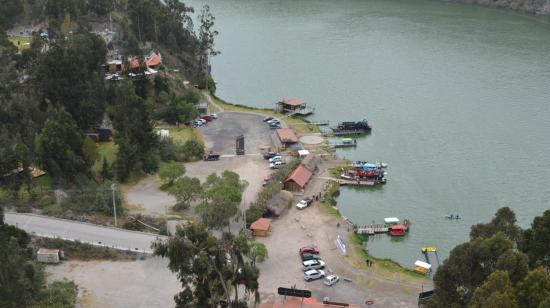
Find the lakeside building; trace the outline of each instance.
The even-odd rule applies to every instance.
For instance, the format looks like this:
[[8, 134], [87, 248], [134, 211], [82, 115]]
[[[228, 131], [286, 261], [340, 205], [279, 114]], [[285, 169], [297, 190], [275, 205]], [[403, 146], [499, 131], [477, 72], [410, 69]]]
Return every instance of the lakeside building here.
[[281, 101], [277, 103], [277, 111], [283, 113], [290, 113], [294, 114], [303, 115], [305, 116], [313, 113], [314, 112], [314, 108], [310, 107], [306, 104], [304, 100], [295, 98], [293, 99], [284, 99]]
[[276, 130], [276, 133], [279, 140], [281, 144], [283, 149], [284, 149], [288, 148], [297, 143], [298, 143], [298, 139], [293, 129], [287, 128], [281, 128]]
[[312, 172], [305, 167], [304, 165], [300, 164], [287, 178], [284, 183], [284, 189], [288, 191], [296, 192], [300, 192], [304, 190], [312, 176]]

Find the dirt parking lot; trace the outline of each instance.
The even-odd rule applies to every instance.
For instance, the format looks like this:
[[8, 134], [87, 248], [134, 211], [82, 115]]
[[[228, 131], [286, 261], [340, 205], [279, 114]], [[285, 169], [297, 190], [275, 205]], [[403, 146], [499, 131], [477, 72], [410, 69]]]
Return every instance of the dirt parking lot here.
[[[256, 114], [233, 112], [224, 112], [219, 114], [218, 118], [199, 128], [204, 137], [207, 149], [222, 156], [219, 161], [201, 161], [186, 163], [187, 176], [196, 177], [203, 182], [210, 173], [220, 173], [227, 169], [239, 174], [242, 180], [248, 181], [248, 185], [243, 195], [243, 207], [248, 207], [249, 203], [254, 200], [261, 187], [263, 179], [272, 172], [269, 168], [269, 164], [260, 155], [262, 148], [270, 147], [272, 130], [263, 122], [263, 116]], [[130, 213], [135, 214], [139, 213], [154, 216], [163, 216], [177, 200], [165, 192], [158, 190], [161, 183], [159, 176], [155, 175], [147, 177], [136, 184], [124, 189], [125, 199], [130, 209]], [[245, 135], [245, 155], [235, 156], [235, 136]], [[236, 227], [240, 223], [235, 223]]]
[[271, 147], [271, 135], [275, 132], [269, 129], [268, 125], [262, 121], [264, 116], [252, 113], [230, 112], [218, 113], [218, 118], [210, 122], [207, 125], [197, 128], [204, 136], [207, 149], [217, 154], [228, 155], [236, 154], [235, 144], [237, 136], [244, 135], [245, 141], [245, 154], [256, 154], [261, 152], [261, 148]]

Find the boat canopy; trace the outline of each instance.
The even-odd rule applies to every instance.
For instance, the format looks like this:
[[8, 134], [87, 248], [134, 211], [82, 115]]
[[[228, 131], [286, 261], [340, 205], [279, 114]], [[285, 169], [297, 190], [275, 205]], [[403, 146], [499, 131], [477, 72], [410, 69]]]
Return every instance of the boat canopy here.
[[375, 164], [369, 163], [365, 163], [363, 166], [364, 169], [375, 169], [379, 168], [379, 166]]
[[388, 218], [384, 218], [384, 222], [387, 223], [398, 223], [399, 221], [400, 220], [396, 217], [386, 217]]
[[418, 260], [415, 262], [415, 266], [424, 268], [429, 270], [432, 266], [429, 264], [425, 262]]

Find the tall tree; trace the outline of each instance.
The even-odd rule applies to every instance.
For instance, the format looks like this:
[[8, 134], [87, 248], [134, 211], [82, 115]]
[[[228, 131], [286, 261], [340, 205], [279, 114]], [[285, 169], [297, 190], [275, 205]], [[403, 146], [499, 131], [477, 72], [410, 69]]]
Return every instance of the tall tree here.
[[199, 179], [185, 176], [180, 178], [175, 181], [173, 186], [169, 190], [169, 194], [170, 194], [176, 197], [178, 203], [174, 206], [176, 210], [183, 210], [189, 208], [192, 202], [196, 200], [200, 196], [202, 189]]
[[502, 232], [506, 237], [515, 242], [519, 240], [521, 234], [521, 230], [516, 224], [517, 220], [514, 212], [508, 207], [503, 207], [498, 210], [491, 222], [484, 224], [478, 224], [471, 227], [470, 238], [474, 239], [478, 237], [488, 238], [498, 233], [498, 232]]
[[239, 175], [234, 172], [227, 170], [223, 172], [221, 177], [216, 174], [210, 174], [203, 186], [202, 202], [197, 206], [196, 211], [200, 216], [203, 223], [210, 229], [222, 230], [226, 226], [229, 230], [230, 221], [238, 212], [238, 205], [241, 201], [242, 193], [245, 187], [240, 180]]
[[105, 110], [105, 103], [103, 73], [101, 66], [105, 62], [106, 47], [103, 39], [94, 34], [82, 32], [69, 36], [67, 40], [57, 40], [51, 47], [48, 52], [42, 55], [32, 67], [32, 82], [39, 96], [43, 102], [48, 101], [62, 107], [71, 114], [80, 129], [87, 129], [101, 121]]
[[211, 13], [209, 5], [204, 5], [199, 16], [200, 24], [198, 36], [199, 44], [199, 57], [200, 61], [203, 66], [207, 70], [206, 73], [210, 74], [208, 64], [209, 57], [218, 55], [221, 52], [214, 50], [214, 42], [215, 38], [218, 34], [218, 31], [213, 29], [215, 18], [213, 14]]
[[161, 167], [159, 171], [159, 175], [162, 181], [166, 182], [169, 186], [173, 185], [175, 180], [180, 177], [184, 175], [186, 171], [185, 167], [183, 164], [172, 161], [165, 164]]
[[79, 174], [88, 174], [91, 166], [91, 160], [86, 155], [83, 148], [84, 142], [84, 138], [71, 116], [67, 112], [53, 108], [49, 108], [48, 117], [40, 133], [36, 138], [36, 148], [38, 163], [48, 172], [54, 176], [67, 179], [73, 179]]
[[160, 156], [156, 148], [158, 144], [158, 139], [156, 135], [153, 131], [153, 122], [151, 118], [152, 107], [146, 101], [136, 94], [134, 86], [131, 81], [126, 80], [121, 82], [116, 91], [115, 104], [111, 107], [110, 112], [111, 117], [116, 133], [114, 138], [119, 147], [116, 163], [117, 169], [117, 176], [123, 181], [133, 169], [139, 169], [143, 168], [146, 161], [152, 155]]
[[474, 294], [470, 303], [470, 307], [475, 308], [490, 307], [513, 308], [519, 308], [515, 298], [513, 286], [506, 271], [495, 271], [490, 275], [485, 283], [476, 289]]
[[519, 284], [517, 288], [518, 290], [518, 299], [522, 306], [528, 308], [536, 308], [546, 299], [550, 298], [550, 278], [548, 272], [548, 270], [543, 267], [538, 267], [531, 271], [530, 271], [524, 281]]
[[550, 268], [550, 210], [546, 210], [542, 216], [536, 216], [533, 221], [530, 228], [524, 231], [523, 235], [523, 239], [520, 243], [519, 247], [529, 258], [530, 265], [533, 267], [543, 265]]

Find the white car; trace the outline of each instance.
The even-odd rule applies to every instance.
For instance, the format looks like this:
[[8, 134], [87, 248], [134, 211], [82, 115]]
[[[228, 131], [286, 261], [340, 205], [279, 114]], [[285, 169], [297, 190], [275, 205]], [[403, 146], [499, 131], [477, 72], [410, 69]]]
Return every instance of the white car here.
[[281, 122], [277, 119], [270, 119], [272, 120], [268, 120], [267, 123], [270, 124], [278, 124]]
[[269, 162], [272, 163], [270, 162], [282, 161], [282, 157], [280, 156], [275, 156], [271, 158], [269, 158]]
[[307, 282], [308, 281], [319, 279], [324, 277], [325, 276], [325, 272], [321, 270], [309, 270], [304, 273], [304, 278]]
[[276, 169], [281, 168], [284, 164], [284, 163], [280, 161], [276, 161], [272, 163], [270, 163], [270, 168], [272, 169]]
[[213, 119], [217, 119], [218, 118], [217, 114], [213, 113], [210, 115]]
[[198, 121], [199, 121], [204, 125], [208, 122], [204, 119], [198, 119]]
[[339, 277], [336, 275], [329, 275], [324, 279], [323, 283], [328, 286], [331, 286], [335, 284], [339, 281]]
[[305, 200], [301, 200], [297, 205], [296, 203], [296, 207], [301, 210], [302, 209], [306, 208], [308, 205], [306, 201]]
[[304, 271], [308, 271], [313, 269], [318, 270], [318, 269], [322, 269], [325, 267], [325, 263], [323, 260], [317, 259], [310, 259], [312, 260], [303, 261], [303, 269]]

